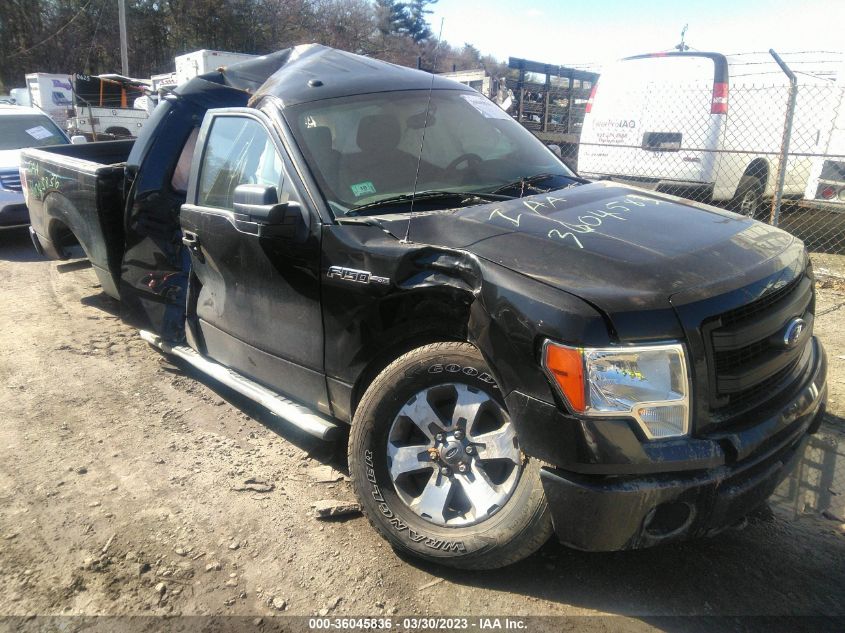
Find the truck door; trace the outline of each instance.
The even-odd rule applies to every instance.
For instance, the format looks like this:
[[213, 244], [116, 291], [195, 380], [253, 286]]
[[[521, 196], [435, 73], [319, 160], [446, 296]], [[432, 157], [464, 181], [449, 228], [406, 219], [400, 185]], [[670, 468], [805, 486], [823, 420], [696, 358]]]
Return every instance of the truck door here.
[[190, 253], [192, 270], [188, 293], [188, 342], [200, 353], [305, 404], [328, 411], [325, 380], [323, 373], [323, 335], [319, 295], [320, 234], [317, 214], [306, 208], [302, 187], [269, 118], [255, 110], [237, 108], [207, 114], [199, 138], [187, 199], [180, 216], [184, 242]]
[[125, 227], [125, 248], [120, 279], [121, 316], [125, 322], [138, 328], [155, 332], [172, 341], [181, 341], [184, 336], [184, 310], [189, 260], [182, 246], [178, 212], [186, 200], [187, 182], [184, 166], [189, 166], [198, 133], [197, 115], [191, 103], [180, 100], [166, 103], [157, 112], [149, 129], [144, 130], [135, 144], [127, 162], [126, 173], [129, 188]]

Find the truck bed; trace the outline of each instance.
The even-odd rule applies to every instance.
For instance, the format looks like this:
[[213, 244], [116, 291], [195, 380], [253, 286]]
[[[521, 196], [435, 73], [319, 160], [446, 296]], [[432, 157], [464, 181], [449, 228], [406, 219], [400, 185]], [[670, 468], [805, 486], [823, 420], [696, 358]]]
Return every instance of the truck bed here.
[[123, 249], [124, 166], [135, 140], [123, 140], [22, 150], [21, 156], [21, 174], [25, 182], [25, 192], [32, 228], [39, 245], [46, 255], [55, 259], [65, 259], [70, 256], [72, 246], [78, 243], [91, 263], [105, 292], [118, 299], [118, 281]]
[[73, 164], [82, 167], [87, 170], [124, 164], [134, 144], [134, 139], [126, 139], [126, 140], [85, 143], [76, 145], [67, 144], [23, 150], [29, 153], [36, 153], [40, 156], [49, 154], [52, 158], [43, 157], [42, 160], [68, 165]]

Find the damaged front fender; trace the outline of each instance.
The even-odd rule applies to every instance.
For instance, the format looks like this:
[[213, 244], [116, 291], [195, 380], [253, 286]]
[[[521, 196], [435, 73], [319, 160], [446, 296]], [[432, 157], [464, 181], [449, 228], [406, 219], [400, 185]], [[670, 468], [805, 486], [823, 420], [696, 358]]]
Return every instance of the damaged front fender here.
[[547, 402], [554, 402], [554, 394], [539, 365], [539, 350], [545, 338], [584, 344], [607, 344], [608, 334], [601, 314], [578, 298], [461, 250], [403, 241], [374, 223], [325, 226], [323, 236], [323, 317], [326, 334], [325, 365], [335, 416], [350, 419], [357, 400], [378, 371], [398, 356], [419, 345], [438, 340], [468, 340], [477, 346], [490, 366], [504, 396], [515, 388]]

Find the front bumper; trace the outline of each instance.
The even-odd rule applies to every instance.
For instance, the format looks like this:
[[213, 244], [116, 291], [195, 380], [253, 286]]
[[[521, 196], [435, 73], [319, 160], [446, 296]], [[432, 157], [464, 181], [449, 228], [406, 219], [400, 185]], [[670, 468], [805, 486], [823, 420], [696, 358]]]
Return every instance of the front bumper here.
[[0, 190], [0, 229], [13, 228], [29, 225], [29, 214], [25, 202], [23, 194], [15, 191]]
[[[558, 539], [565, 544], [581, 550], [608, 551], [637, 548], [714, 533], [735, 523], [768, 498], [800, 458], [807, 435], [816, 432], [823, 416], [827, 397], [827, 361], [823, 347], [815, 338], [813, 366], [796, 395], [785, 405], [753, 424], [746, 424], [733, 431], [696, 438], [651, 442], [620, 442], [611, 448], [606, 435], [591, 434], [602, 422], [580, 422], [580, 434], [569, 424], [571, 437], [581, 439], [568, 454], [555, 449], [547, 437], [536, 438], [538, 426], [517, 413], [514, 418], [524, 452], [556, 465], [542, 468], [541, 477]], [[510, 394], [507, 403], [525, 411], [525, 396]], [[567, 417], [558, 413], [558, 432], [566, 427]], [[531, 406], [537, 411], [536, 399]]]

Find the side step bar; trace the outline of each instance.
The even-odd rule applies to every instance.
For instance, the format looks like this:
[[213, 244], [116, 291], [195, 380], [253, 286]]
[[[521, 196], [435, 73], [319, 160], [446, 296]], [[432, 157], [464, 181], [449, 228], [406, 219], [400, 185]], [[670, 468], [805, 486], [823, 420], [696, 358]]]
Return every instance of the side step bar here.
[[203, 357], [190, 347], [183, 345], [172, 345], [157, 335], [148, 331], [140, 330], [141, 338], [165, 353], [174, 355], [187, 362], [198, 370], [264, 407], [293, 425], [307, 433], [322, 440], [330, 441], [336, 439], [340, 434], [341, 428], [337, 423], [305, 406], [294, 402], [268, 389], [228, 368]]

